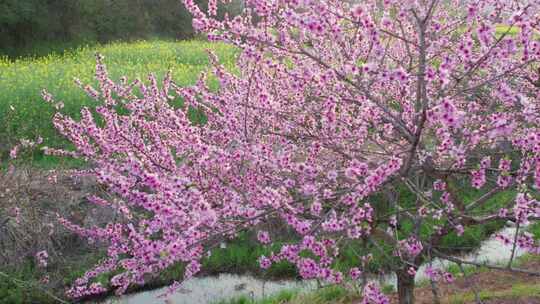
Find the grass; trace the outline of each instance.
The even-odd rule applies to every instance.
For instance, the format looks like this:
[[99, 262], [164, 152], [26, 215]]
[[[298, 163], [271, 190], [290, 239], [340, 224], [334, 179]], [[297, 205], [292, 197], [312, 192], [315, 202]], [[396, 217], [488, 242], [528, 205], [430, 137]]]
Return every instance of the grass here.
[[[63, 54], [53, 54], [43, 57], [12, 60], [0, 58], [0, 137], [0, 159], [6, 159], [9, 147], [22, 138], [34, 139], [41, 135], [44, 139], [44, 144], [52, 147], [65, 146], [65, 142], [54, 130], [51, 120], [54, 110], [52, 106], [45, 104], [40, 95], [41, 90], [45, 88], [54, 95], [57, 101], [63, 101], [65, 106], [62, 112], [77, 117], [82, 106], [94, 107], [95, 103], [81, 90], [72, 81], [76, 76], [84, 83], [95, 85], [94, 75], [95, 59], [94, 55], [97, 51], [105, 56], [105, 62], [113, 79], [117, 79], [125, 75], [129, 79], [140, 78], [144, 80], [149, 73], [154, 72], [160, 79], [171, 68], [175, 82], [181, 85], [190, 85], [196, 81], [200, 72], [208, 68], [208, 59], [205, 50], [210, 48], [218, 55], [222, 63], [229, 68], [233, 69], [236, 52], [234, 48], [225, 44], [196, 41], [169, 42], [157, 41], [142, 41], [130, 43], [116, 43], [93, 47], [84, 47], [67, 51]], [[54, 162], [53, 158], [45, 157], [37, 153], [34, 158], [40, 164]]]
[[[63, 292], [65, 287], [73, 283], [76, 279], [80, 277], [93, 265], [98, 262], [101, 255], [93, 253], [81, 253], [63, 258], [61, 263], [50, 264], [46, 270], [42, 269], [36, 265], [33, 259], [29, 259], [20, 265], [13, 267], [7, 267], [1, 270], [0, 281], [0, 304], [25, 303], [35, 303], [50, 304], [59, 302], [53, 296], [60, 298], [64, 298]], [[42, 283], [41, 280], [46, 275], [50, 277], [50, 283]]]
[[266, 271], [262, 272], [258, 263], [258, 258], [262, 255], [268, 256], [271, 251], [278, 251], [282, 244], [286, 243], [287, 240], [278, 240], [270, 247], [261, 245], [251, 233], [241, 233], [239, 237], [229, 242], [226, 248], [217, 248], [212, 251], [210, 257], [203, 260], [203, 269], [206, 269], [210, 274], [227, 273], [252, 273], [272, 279], [297, 277], [297, 271], [292, 264], [285, 262], [275, 263], [271, 268]]
[[[500, 290], [483, 290], [478, 293], [480, 300], [507, 299], [513, 299], [513, 300], [524, 297], [540, 297], [540, 284], [533, 284], [519, 283], [514, 285], [510, 289]], [[468, 292], [464, 293], [455, 295], [450, 298], [450, 303], [454, 304], [458, 304], [471, 303], [475, 301], [475, 296], [473, 292]]]
[[214, 304], [265, 304], [284, 303], [288, 303], [300, 295], [302, 293], [298, 290], [285, 290], [273, 295], [259, 300], [255, 300], [247, 296], [242, 296], [237, 298], [220, 301]]
[[233, 299], [226, 300], [215, 303], [218, 304], [281, 304], [285, 303], [290, 304], [305, 304], [303, 303], [318, 304], [333, 303], [337, 304], [342, 303], [351, 303], [354, 299], [358, 299], [358, 295], [355, 291], [339, 286], [328, 286], [311, 292], [305, 293], [298, 290], [285, 290], [280, 292], [275, 295], [256, 300], [245, 296]]

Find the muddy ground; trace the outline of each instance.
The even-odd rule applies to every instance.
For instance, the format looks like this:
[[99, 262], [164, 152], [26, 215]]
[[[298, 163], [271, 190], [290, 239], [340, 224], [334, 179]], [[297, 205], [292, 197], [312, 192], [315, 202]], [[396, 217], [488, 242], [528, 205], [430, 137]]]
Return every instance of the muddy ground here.
[[[438, 284], [438, 286], [441, 303], [450, 303], [454, 304], [469, 303], [476, 303], [473, 289], [477, 290], [481, 303], [488, 304], [540, 304], [540, 276], [534, 276], [521, 273], [514, 273], [496, 270], [483, 270], [476, 273], [470, 274], [466, 277], [459, 274], [454, 283], [450, 284]], [[417, 288], [415, 292], [416, 304], [431, 304], [436, 303], [431, 288], [428, 284], [424, 284], [424, 287]], [[527, 261], [518, 267], [530, 270], [538, 270], [540, 273], [540, 259], [535, 258], [531, 261]], [[398, 303], [395, 294], [392, 299], [392, 303]]]

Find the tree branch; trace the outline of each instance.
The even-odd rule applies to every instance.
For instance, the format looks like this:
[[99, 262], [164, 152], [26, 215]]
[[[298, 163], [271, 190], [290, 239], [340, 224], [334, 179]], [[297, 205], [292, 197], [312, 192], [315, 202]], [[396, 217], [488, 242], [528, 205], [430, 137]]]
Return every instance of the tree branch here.
[[514, 272], [521, 273], [534, 276], [540, 276], [540, 272], [526, 269], [500, 266], [486, 263], [475, 262], [471, 261], [467, 261], [454, 257], [446, 255], [434, 249], [433, 250], [434, 254], [440, 258], [453, 262], [458, 263], [480, 267], [485, 267], [490, 269], [510, 272]]

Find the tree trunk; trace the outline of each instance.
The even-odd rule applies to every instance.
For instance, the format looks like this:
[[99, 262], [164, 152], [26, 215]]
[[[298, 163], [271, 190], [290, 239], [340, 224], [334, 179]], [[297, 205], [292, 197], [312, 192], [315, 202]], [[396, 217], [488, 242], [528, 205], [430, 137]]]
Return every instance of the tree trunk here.
[[399, 300], [398, 304], [414, 304], [414, 289], [415, 285], [414, 276], [412, 276], [405, 271], [400, 271], [396, 273], [397, 275], [397, 284]]

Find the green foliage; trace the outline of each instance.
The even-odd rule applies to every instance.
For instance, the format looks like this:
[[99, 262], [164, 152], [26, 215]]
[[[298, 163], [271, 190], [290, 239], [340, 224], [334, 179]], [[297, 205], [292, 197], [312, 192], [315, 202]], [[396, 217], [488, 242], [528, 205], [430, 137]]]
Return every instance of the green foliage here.
[[295, 277], [297, 274], [295, 267], [291, 264], [287, 262], [282, 262], [274, 264], [271, 268], [263, 272], [259, 267], [258, 258], [262, 255], [268, 256], [271, 251], [279, 251], [279, 249], [284, 242], [277, 241], [269, 247], [263, 245], [256, 241], [253, 233], [242, 233], [236, 238], [228, 242], [226, 248], [216, 248], [211, 251], [211, 255], [203, 260], [203, 268], [211, 274], [224, 273], [244, 273], [249, 272], [259, 274], [269, 278], [274, 278]]
[[394, 286], [392, 285], [385, 285], [381, 287], [381, 291], [385, 294], [391, 294], [395, 292], [396, 292], [396, 290]]
[[533, 236], [536, 240], [540, 239], [540, 222], [536, 222], [527, 228], [529, 232], [533, 234]]
[[[39, 303], [46, 304], [59, 303], [53, 296], [63, 298], [64, 287], [72, 284], [74, 280], [80, 277], [93, 265], [98, 261], [102, 253], [95, 252], [90, 254], [80, 254], [76, 256], [65, 257], [62, 263], [54, 263], [46, 269], [38, 268], [32, 259], [27, 259], [22, 264], [15, 267], [10, 266], [0, 270], [0, 304], [7, 303]], [[49, 283], [42, 282], [43, 277], [47, 275], [50, 279]]]
[[35, 288], [38, 278], [38, 274], [39, 272], [32, 261], [28, 261], [16, 269], [6, 269], [2, 271], [2, 275], [0, 275], [0, 303], [52, 303], [55, 301], [44, 293]]

